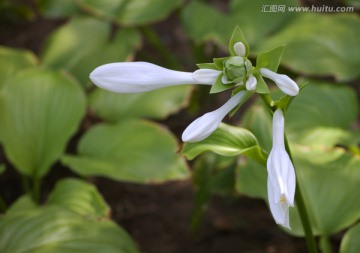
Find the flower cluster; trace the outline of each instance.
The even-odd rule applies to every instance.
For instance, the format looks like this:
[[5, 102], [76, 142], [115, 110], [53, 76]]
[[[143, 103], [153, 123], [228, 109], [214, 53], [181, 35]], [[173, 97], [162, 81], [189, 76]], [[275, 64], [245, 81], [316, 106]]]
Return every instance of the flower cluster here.
[[[193, 72], [184, 72], [171, 70], [146, 62], [125, 62], [105, 64], [97, 68], [90, 74], [90, 78], [95, 85], [114, 92], [127, 93], [145, 92], [164, 87], [176, 85], [191, 84], [211, 85], [211, 94], [233, 88], [232, 97], [221, 107], [198, 118], [187, 127], [183, 133], [182, 138], [183, 142], [198, 142], [205, 139], [215, 131], [225, 116], [244, 103], [255, 92], [262, 94], [269, 91], [262, 77], [270, 79], [275, 83], [282, 92], [290, 96], [296, 96], [299, 91], [298, 85], [286, 75], [276, 73], [277, 67], [267, 61], [259, 61], [255, 68], [247, 57], [249, 53], [249, 48], [240, 30], [237, 27], [230, 41], [230, 52], [231, 56], [223, 58], [215, 58], [213, 63], [198, 64], [200, 69]], [[277, 223], [289, 228], [289, 206], [293, 206], [295, 190], [295, 175], [294, 168], [286, 151], [284, 143], [284, 114], [282, 108], [277, 108], [273, 115], [273, 147], [267, 160], [268, 178], [268, 194], [270, 209]], [[261, 56], [265, 58], [272, 55], [277, 56], [278, 48]]]

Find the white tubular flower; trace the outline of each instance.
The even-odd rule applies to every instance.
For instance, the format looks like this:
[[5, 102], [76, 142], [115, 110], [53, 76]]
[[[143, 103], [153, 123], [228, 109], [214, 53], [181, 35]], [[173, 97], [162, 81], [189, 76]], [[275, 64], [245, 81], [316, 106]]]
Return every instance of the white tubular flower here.
[[197, 142], [203, 140], [213, 133], [218, 127], [224, 117], [243, 100], [247, 99], [248, 96], [246, 96], [247, 92], [243, 90], [239, 92], [232, 97], [222, 106], [215, 111], [209, 112], [198, 118], [189, 125], [185, 130], [182, 135], [182, 140], [185, 142]]
[[252, 91], [256, 89], [257, 83], [257, 79], [251, 74], [250, 73], [248, 80], [246, 82], [246, 89], [250, 91]]
[[273, 146], [267, 161], [268, 181], [268, 199], [271, 212], [277, 224], [279, 224], [290, 229], [289, 220], [289, 206], [294, 206], [294, 199], [296, 182], [295, 177], [295, 171], [292, 163], [285, 149], [284, 138], [284, 115], [281, 109], [277, 109], [273, 116]]
[[261, 75], [274, 81], [281, 91], [282, 91], [286, 94], [292, 96], [296, 96], [299, 92], [299, 88], [297, 84], [290, 78], [286, 75], [282, 74], [279, 74], [270, 70], [266, 68], [260, 68], [260, 73]]
[[98, 67], [90, 73], [90, 78], [95, 85], [110, 91], [121, 93], [134, 93], [150, 91], [156, 89], [170, 86], [186, 84], [204, 84], [211, 85], [215, 82], [217, 77], [220, 73], [220, 71], [208, 69], [203, 69], [195, 71], [194, 73], [177, 71], [164, 68], [157, 65], [145, 62], [121, 62], [117, 63], [112, 63], [103, 65]]

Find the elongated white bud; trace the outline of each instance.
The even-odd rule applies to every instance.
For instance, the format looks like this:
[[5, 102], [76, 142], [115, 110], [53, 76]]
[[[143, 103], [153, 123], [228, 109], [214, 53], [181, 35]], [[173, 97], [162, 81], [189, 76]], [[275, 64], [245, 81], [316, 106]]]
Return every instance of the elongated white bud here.
[[281, 91], [282, 91], [286, 94], [292, 96], [296, 96], [299, 92], [299, 88], [297, 84], [290, 78], [288, 76], [283, 74], [279, 74], [270, 70], [266, 68], [262, 68], [261, 67], [260, 72], [261, 75], [274, 81]]
[[[133, 93], [144, 92], [169, 86], [187, 84], [201, 84], [193, 78], [193, 73], [187, 72], [176, 71], [164, 68], [157, 65], [145, 62], [120, 62], [118, 63], [111, 63], [100, 66], [91, 72], [90, 78], [95, 85], [110, 91], [122, 93]], [[207, 85], [212, 83], [203, 83]]]
[[294, 167], [285, 149], [284, 138], [284, 116], [282, 110], [280, 108], [274, 112], [273, 119], [273, 146], [267, 161], [268, 179], [268, 196], [270, 209], [276, 223], [288, 228], [290, 228], [289, 221], [289, 207], [294, 205], [294, 199], [296, 183]]
[[246, 99], [246, 91], [241, 91], [235, 95], [228, 100], [225, 104], [216, 110], [205, 114], [194, 121], [186, 128], [182, 135], [182, 140], [185, 142], [197, 142], [202, 140], [206, 138], [217, 129], [223, 118], [244, 99]]

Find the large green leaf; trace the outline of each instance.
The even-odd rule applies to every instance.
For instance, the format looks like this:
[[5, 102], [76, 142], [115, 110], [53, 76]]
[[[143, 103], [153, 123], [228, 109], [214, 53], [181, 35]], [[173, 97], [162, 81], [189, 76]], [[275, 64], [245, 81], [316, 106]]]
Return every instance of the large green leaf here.
[[97, 15], [102, 16], [108, 17], [114, 20], [120, 24], [129, 26], [142, 25], [152, 22], [158, 21], [166, 17], [172, 11], [181, 5], [182, 0], [171, 0], [173, 1], [165, 0], [104, 0], [100, 1], [94, 0], [81, 0], [77, 2], [84, 10]]
[[[308, 84], [294, 99], [285, 114], [286, 122], [285, 121], [286, 132], [290, 140], [293, 142], [305, 145], [322, 145], [331, 146], [337, 144], [345, 144], [348, 138], [351, 138], [351, 132], [349, 132], [357, 117], [358, 111], [356, 93], [352, 88], [344, 85], [334, 85], [333, 83], [310, 80]], [[246, 112], [242, 120], [243, 126], [253, 132], [257, 137], [260, 144], [269, 152], [271, 148], [271, 136], [272, 120], [269, 112], [261, 102], [257, 102]]]
[[[300, 93], [294, 100], [290, 106], [286, 114], [286, 128], [289, 135], [293, 141], [300, 143], [308, 143], [313, 140], [314, 144], [321, 139], [325, 142], [327, 138], [333, 138], [336, 136], [341, 136], [341, 130], [348, 130], [356, 119], [358, 112], [358, 103], [355, 91], [349, 87], [344, 85], [334, 85], [330, 83], [309, 80], [309, 84]], [[321, 128], [326, 128], [331, 130], [322, 132], [315, 130]], [[316, 131], [318, 135], [314, 135], [313, 131]]]
[[48, 200], [48, 205], [54, 205], [61, 206], [65, 208], [88, 218], [96, 218], [94, 219], [108, 218], [110, 214], [110, 209], [105, 201], [94, 185], [93, 185], [81, 180], [69, 178], [58, 181], [54, 189], [51, 193]]
[[78, 147], [79, 156], [68, 155], [63, 158], [62, 162], [67, 165], [74, 171], [83, 176], [105, 176], [115, 180], [143, 183], [160, 182], [168, 180], [182, 179], [190, 176], [185, 162], [176, 152], [178, 145], [176, 141], [172, 135], [164, 129], [153, 123], [137, 120], [127, 120], [114, 125], [101, 124], [94, 127], [89, 130], [82, 139]]
[[227, 156], [236, 156], [242, 154], [246, 155], [264, 164], [268, 155], [261, 149], [255, 136], [249, 131], [243, 128], [234, 127], [226, 124], [222, 123], [217, 130], [213, 133], [207, 138], [199, 142], [191, 143], [185, 143], [183, 150], [183, 154], [189, 159], [192, 159], [204, 152], [209, 151], [213, 152], [220, 155]]
[[137, 253], [138, 251], [128, 234], [121, 228], [111, 221], [105, 220], [97, 221], [84, 218], [79, 215], [60, 207], [54, 207], [39, 208], [34, 210], [10, 213], [0, 218], [0, 252], [5, 253], [96, 253], [100, 252], [113, 253]]
[[257, 137], [258, 141], [264, 149], [270, 152], [272, 145], [272, 121], [271, 116], [269, 112], [261, 102], [256, 102], [247, 110], [243, 116], [242, 121], [242, 126], [250, 131]]
[[[343, 149], [339, 148], [325, 149], [321, 147], [308, 147], [298, 146], [293, 149], [293, 153], [295, 157], [295, 163], [297, 175], [303, 195], [315, 233], [329, 235], [336, 233], [352, 224], [360, 218], [360, 202], [358, 201], [360, 178], [360, 161], [358, 157], [352, 156]], [[301, 224], [298, 226], [292, 226], [292, 232], [296, 234], [303, 234]], [[299, 217], [290, 217], [293, 219], [299, 220]]]
[[91, 18], [78, 17], [72, 19], [66, 24], [58, 29], [48, 38], [41, 54], [41, 59], [44, 65], [50, 68], [65, 69], [71, 72], [74, 76], [78, 78], [84, 86], [90, 83], [89, 74], [95, 67], [107, 63], [121, 61], [125, 61], [134, 55], [134, 50], [139, 47], [140, 39], [139, 33], [132, 29], [122, 29], [115, 31], [112, 35], [111, 24]]
[[43, 176], [47, 173], [51, 166], [62, 154], [70, 137], [74, 134], [85, 111], [85, 96], [78, 83], [73, 79], [63, 73], [43, 70], [39, 69], [30, 69], [22, 72], [12, 78], [0, 94], [0, 132], [1, 138], [7, 157], [15, 166], [20, 172], [26, 175], [39, 178]]
[[[339, 144], [346, 146], [349, 138], [355, 138], [357, 134], [350, 131], [358, 113], [357, 106], [358, 102], [354, 91], [349, 87], [342, 85], [336, 85], [325, 82], [316, 82], [310, 80], [308, 84], [293, 101], [286, 113], [285, 118], [286, 133], [293, 144], [291, 145], [292, 153], [295, 158], [295, 166], [300, 185], [313, 227], [315, 234], [331, 235], [347, 227], [360, 218], [360, 205], [356, 198], [359, 193], [360, 173], [358, 169], [360, 163], [358, 157], [354, 156], [344, 148], [334, 147]], [[267, 199], [266, 185], [267, 171], [251, 160], [238, 166], [237, 173], [237, 189], [240, 193], [255, 197]], [[256, 135], [260, 142], [269, 150], [271, 146], [271, 120], [269, 112], [260, 103], [256, 103], [250, 109], [243, 122]], [[290, 209], [292, 234], [304, 235], [296, 206]]]
[[[360, 161], [357, 157], [349, 155], [344, 149], [338, 148], [327, 148], [316, 146], [306, 146], [292, 145], [292, 153], [295, 158], [295, 163], [296, 173], [313, 229], [314, 233], [318, 235], [330, 235], [336, 233], [357, 221], [360, 217], [360, 204], [357, 197], [360, 193], [359, 185], [360, 183], [360, 172], [358, 169], [360, 165]], [[241, 194], [249, 196], [262, 198], [267, 201], [267, 172], [266, 168], [252, 161], [248, 161], [247, 163], [239, 165], [237, 169], [236, 189]], [[290, 222], [292, 230], [287, 232], [297, 235], [304, 235], [299, 215], [295, 203], [295, 207], [290, 209]]]
[[31, 52], [23, 50], [8, 48], [0, 46], [0, 88], [3, 87], [8, 80], [19, 71], [26, 68], [30, 68], [36, 66], [37, 62], [36, 56], [31, 53]]
[[260, 164], [254, 160], [249, 159], [240, 161], [236, 169], [236, 173], [235, 186], [237, 192], [244, 195], [255, 198], [260, 198], [267, 199], [267, 171], [264, 165]]
[[134, 117], [147, 117], [157, 119], [163, 119], [172, 113], [173, 113], [187, 105], [189, 97], [190, 87], [188, 86], [175, 86], [144, 93], [127, 94], [123, 94], [111, 92], [100, 89], [96, 89], [90, 96], [90, 106], [98, 116], [99, 116], [103, 119], [110, 121], [119, 121], [125, 118]]
[[360, 250], [360, 224], [357, 224], [357, 225], [353, 227], [348, 231], [346, 233], [343, 238], [341, 242], [340, 253], [358, 253]]
[[63, 18], [79, 13], [79, 9], [77, 5], [75, 0], [60, 0], [62, 1], [54, 0], [37, 0], [37, 2], [39, 9], [44, 16], [52, 18]]
[[[297, 1], [291, 0], [260, 0], [256, 1], [238, 0], [231, 0], [229, 10], [226, 14], [221, 12], [216, 8], [198, 1], [193, 1], [185, 7], [182, 13], [182, 22], [185, 30], [189, 37], [198, 43], [205, 42], [211, 40], [227, 47], [227, 38], [230, 38], [233, 30], [238, 25], [242, 31], [251, 48], [255, 47], [258, 44], [267, 36], [279, 30], [299, 14], [279, 11], [273, 12], [268, 11], [270, 5], [283, 6], [298, 6]], [[270, 46], [265, 49], [271, 49]], [[276, 46], [282, 45], [278, 43]]]
[[261, 49], [266, 49], [283, 44], [287, 44], [283, 57], [282, 63], [286, 65], [297, 72], [313, 75], [328, 76], [334, 76], [339, 80], [352, 80], [360, 76], [360, 51], [358, 46], [360, 42], [360, 18], [355, 14], [350, 14], [322, 15], [311, 13], [306, 13], [271, 38], [263, 41]]

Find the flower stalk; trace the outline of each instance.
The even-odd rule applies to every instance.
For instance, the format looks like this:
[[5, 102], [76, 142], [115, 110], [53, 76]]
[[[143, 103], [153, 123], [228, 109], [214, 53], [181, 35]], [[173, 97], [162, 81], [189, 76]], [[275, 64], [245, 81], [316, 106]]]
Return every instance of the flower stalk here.
[[[298, 181], [298, 177], [296, 177], [296, 185], [295, 202], [297, 206], [299, 214], [303, 228], [305, 235], [305, 237], [309, 253], [318, 253], [318, 250], [314, 235], [313, 234], [311, 224], [308, 213], [303, 197]], [[286, 135], [286, 133], [284, 137], [285, 141], [285, 148], [289, 156], [291, 161], [293, 162], [293, 160], [289, 144]]]

